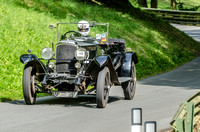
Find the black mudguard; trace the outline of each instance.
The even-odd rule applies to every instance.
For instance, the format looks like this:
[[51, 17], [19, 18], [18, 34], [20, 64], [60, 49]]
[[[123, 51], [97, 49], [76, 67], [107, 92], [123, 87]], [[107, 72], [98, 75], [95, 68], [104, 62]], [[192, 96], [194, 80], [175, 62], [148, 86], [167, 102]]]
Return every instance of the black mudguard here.
[[130, 76], [131, 72], [132, 62], [133, 60], [134, 64], [137, 64], [138, 62], [138, 58], [136, 54], [137, 53], [132, 52], [128, 52], [126, 53], [125, 53], [122, 59], [121, 68], [120, 78], [121, 77], [130, 77], [131, 75]]
[[47, 69], [43, 62], [40, 61], [36, 55], [30, 54], [24, 54], [20, 56], [20, 60], [23, 64], [30, 65], [34, 66], [36, 69], [38, 73], [46, 73]]
[[86, 75], [90, 75], [97, 78], [98, 76], [98, 74], [105, 66], [109, 68], [111, 79], [111, 81], [115, 84], [119, 84], [118, 77], [117, 78], [117, 73], [115, 71], [114, 67], [112, 63], [111, 57], [107, 55], [102, 55], [104, 56], [99, 56], [94, 59], [90, 64], [86, 70]]

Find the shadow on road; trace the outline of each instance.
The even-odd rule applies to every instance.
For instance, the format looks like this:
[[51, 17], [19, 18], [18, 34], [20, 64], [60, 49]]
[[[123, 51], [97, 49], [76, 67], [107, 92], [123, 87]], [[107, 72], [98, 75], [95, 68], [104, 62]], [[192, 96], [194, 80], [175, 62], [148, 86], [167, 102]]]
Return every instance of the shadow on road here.
[[[53, 96], [49, 96], [45, 97], [37, 98], [35, 106], [36, 105], [64, 105], [64, 107], [77, 107], [75, 106], [80, 107], [80, 106], [83, 107], [92, 108], [96, 108], [96, 96], [94, 95], [83, 95], [76, 98], [58, 98]], [[116, 96], [110, 96], [109, 98], [109, 102], [108, 102], [109, 104], [120, 100], [123, 100], [124, 98]], [[24, 100], [17, 100], [19, 101], [15, 101], [5, 102], [7, 103], [19, 105], [25, 105], [25, 104]]]
[[5, 98], [4, 97], [0, 98], [1, 103], [2, 102], [6, 102], [11, 101], [13, 100], [10, 98]]

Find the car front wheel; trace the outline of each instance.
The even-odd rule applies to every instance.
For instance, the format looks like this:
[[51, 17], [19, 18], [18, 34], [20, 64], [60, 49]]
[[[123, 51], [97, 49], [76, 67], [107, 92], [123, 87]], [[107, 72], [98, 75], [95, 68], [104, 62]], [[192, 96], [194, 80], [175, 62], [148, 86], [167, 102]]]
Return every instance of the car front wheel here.
[[106, 66], [104, 69], [99, 72], [97, 81], [96, 98], [97, 107], [101, 108], [105, 108], [107, 104], [109, 96], [109, 90], [111, 86], [109, 85], [111, 84], [110, 81], [110, 73], [108, 68]]
[[23, 74], [23, 92], [25, 103], [29, 105], [35, 104], [36, 100], [36, 96], [35, 83], [35, 73], [32, 66], [25, 66]]

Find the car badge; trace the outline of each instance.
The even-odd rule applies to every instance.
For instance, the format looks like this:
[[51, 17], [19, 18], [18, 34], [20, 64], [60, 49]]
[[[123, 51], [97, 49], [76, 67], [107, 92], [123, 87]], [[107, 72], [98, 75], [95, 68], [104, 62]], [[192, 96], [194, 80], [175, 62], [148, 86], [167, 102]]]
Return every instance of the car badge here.
[[101, 43], [105, 44], [103, 43], [107, 41], [106, 38], [106, 33], [103, 33], [101, 36]]
[[106, 38], [102, 38], [101, 40], [102, 42], [106, 42]]

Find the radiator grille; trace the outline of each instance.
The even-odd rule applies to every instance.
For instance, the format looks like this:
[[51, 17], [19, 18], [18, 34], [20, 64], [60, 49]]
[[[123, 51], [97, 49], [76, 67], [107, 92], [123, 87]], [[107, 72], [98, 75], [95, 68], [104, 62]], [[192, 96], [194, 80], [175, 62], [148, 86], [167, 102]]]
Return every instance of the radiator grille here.
[[56, 48], [56, 72], [61, 73], [65, 73], [76, 74], [77, 70], [74, 65], [77, 61], [75, 60], [62, 60], [65, 59], [75, 59], [75, 58], [74, 54], [77, 48], [75, 45], [68, 44], [64, 44], [62, 45], [58, 45]]

